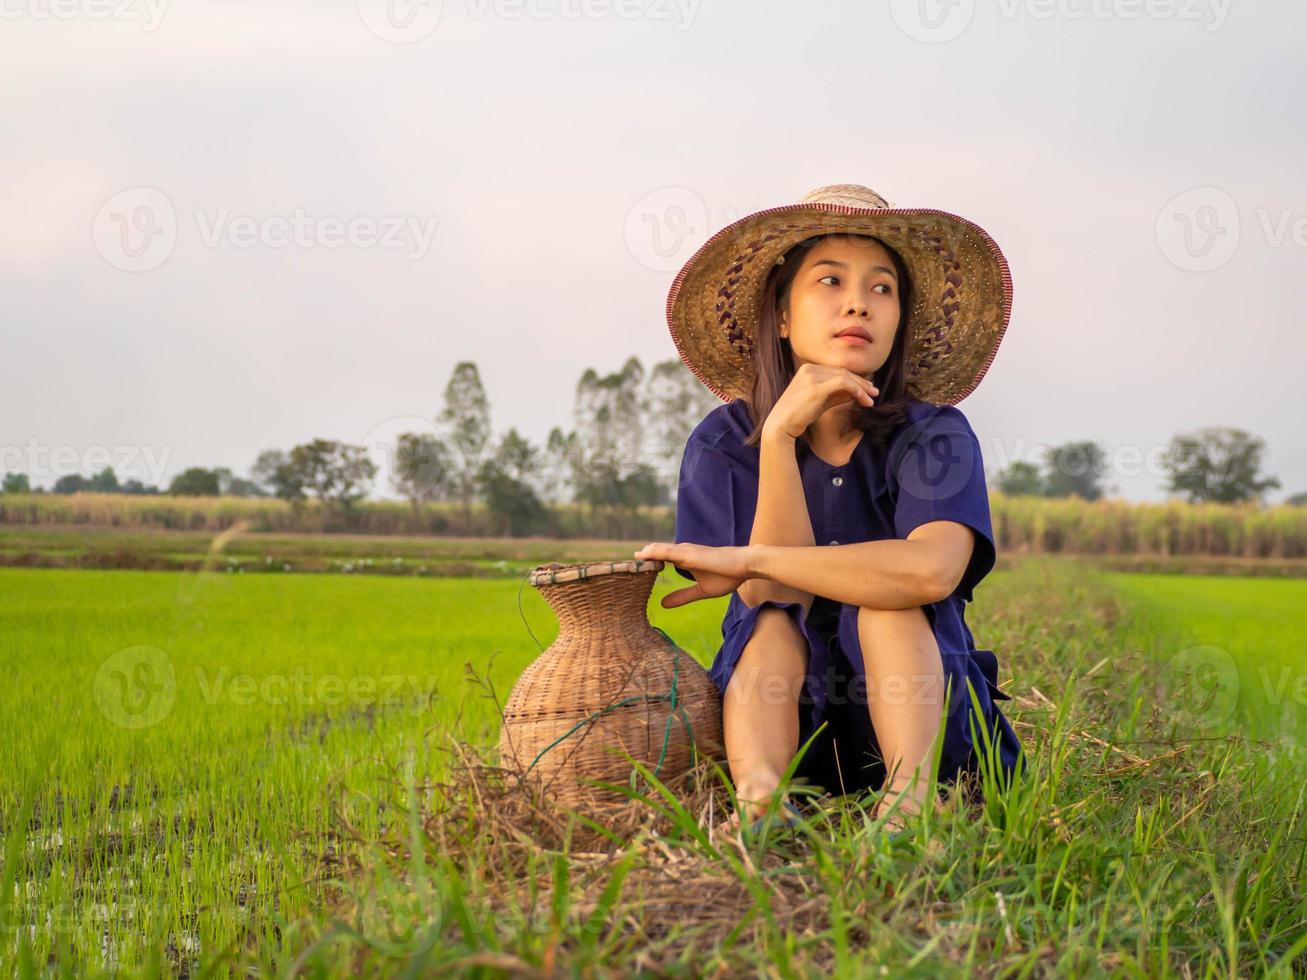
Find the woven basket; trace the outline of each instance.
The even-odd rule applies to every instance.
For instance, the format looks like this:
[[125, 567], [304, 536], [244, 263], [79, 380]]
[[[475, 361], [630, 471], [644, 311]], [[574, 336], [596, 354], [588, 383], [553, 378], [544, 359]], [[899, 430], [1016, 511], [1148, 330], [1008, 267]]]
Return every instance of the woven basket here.
[[654, 581], [663, 561], [631, 560], [573, 565], [550, 564], [533, 568], [529, 578], [557, 615], [561, 629], [555, 642], [527, 667], [515, 685], [505, 707], [500, 739], [502, 766], [524, 774], [546, 792], [551, 801], [582, 811], [589, 804], [610, 805], [625, 799], [619, 793], [584, 784], [586, 778], [626, 785], [635, 771], [621, 751], [640, 761], [663, 781], [687, 772], [697, 761], [693, 751], [723, 761], [720, 695], [703, 667], [647, 621], [647, 608]]

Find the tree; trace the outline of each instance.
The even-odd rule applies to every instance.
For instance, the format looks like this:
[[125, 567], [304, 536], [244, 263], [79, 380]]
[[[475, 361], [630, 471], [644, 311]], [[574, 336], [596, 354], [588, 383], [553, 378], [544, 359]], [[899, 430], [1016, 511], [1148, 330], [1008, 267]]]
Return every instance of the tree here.
[[229, 468], [221, 467], [215, 470], [219, 480], [220, 494], [224, 496], [245, 497], [257, 497], [268, 496], [265, 490], [255, 481], [235, 476]]
[[1285, 504], [1293, 506], [1307, 506], [1307, 490], [1293, 495], [1286, 499]]
[[646, 455], [669, 499], [678, 483], [679, 467], [689, 435], [696, 425], [711, 411], [722, 403], [689, 369], [679, 357], [655, 363], [650, 372], [642, 398], [642, 409], [645, 414]]
[[128, 495], [159, 495], [159, 489], [154, 486], [148, 486], [136, 479], [131, 479], [125, 482], [121, 489], [122, 493]]
[[251, 475], [262, 487], [280, 499], [291, 501], [304, 499], [304, 486], [291, 465], [288, 454], [278, 449], [268, 449], [260, 453], [251, 469]]
[[174, 478], [169, 487], [168, 491], [170, 495], [193, 496], [218, 496], [220, 492], [218, 473], [214, 470], [197, 467], [193, 467], [185, 470]]
[[107, 467], [92, 477], [87, 485], [86, 489], [91, 492], [104, 493], [116, 493], [120, 491], [120, 486], [115, 473], [111, 467]]
[[575, 475], [579, 468], [577, 464], [578, 440], [575, 431], [566, 433], [556, 425], [550, 430], [539, 467], [539, 481], [543, 499], [549, 503], [557, 503], [574, 500]]
[[1046, 496], [1046, 489], [1043, 478], [1035, 464], [1022, 461], [1016, 461], [999, 475], [997, 483], [999, 491], [1010, 496]]
[[455, 495], [462, 502], [465, 526], [470, 526], [472, 500], [481, 484], [480, 472], [491, 430], [489, 402], [474, 362], [460, 362], [456, 366], [444, 392], [444, 407], [437, 420], [446, 428], [448, 445], [452, 448], [455, 461], [451, 478]]
[[367, 483], [375, 476], [376, 468], [365, 447], [341, 443], [333, 440], [316, 439], [293, 448], [289, 456], [289, 471], [301, 487], [311, 490], [322, 504], [332, 501], [347, 509], [364, 496]]
[[1193, 434], [1174, 436], [1161, 462], [1168, 475], [1167, 492], [1184, 494], [1190, 502], [1205, 501], [1231, 503], [1261, 498], [1266, 490], [1280, 487], [1280, 481], [1275, 477], [1258, 478], [1264, 442], [1242, 430], [1225, 427], [1208, 427]]
[[500, 441], [492, 459], [485, 461], [478, 472], [478, 487], [484, 496], [489, 510], [498, 524], [500, 533], [510, 536], [518, 536], [532, 533], [546, 520], [547, 512], [530, 484], [536, 473], [536, 449], [513, 428]]
[[23, 494], [32, 493], [28, 474], [13, 472], [5, 474], [0, 492], [7, 494]]
[[453, 469], [453, 462], [449, 449], [442, 440], [432, 434], [404, 433], [397, 441], [393, 475], [391, 479], [393, 488], [411, 501], [415, 523], [419, 517], [421, 502], [441, 497], [449, 491]]
[[1099, 499], [1102, 495], [1101, 480], [1107, 469], [1105, 451], [1095, 442], [1084, 441], [1065, 444], [1052, 449], [1046, 462], [1044, 483], [1046, 496], [1057, 497], [1078, 496], [1090, 501]]
[[79, 474], [68, 474], [58, 479], [53, 486], [53, 492], [57, 494], [70, 494], [85, 491], [89, 485], [87, 480]]
[[[576, 451], [573, 455], [573, 478], [578, 499], [588, 504], [593, 512], [597, 509], [617, 509], [624, 512], [634, 508], [630, 501], [642, 496], [626, 484], [630, 478], [649, 466], [643, 458], [644, 432], [640, 394], [644, 371], [637, 358], [631, 357], [619, 372], [601, 377], [592, 369], [587, 369], [578, 383], [574, 411], [577, 439]], [[637, 485], [644, 480], [644, 476], [636, 476]]]

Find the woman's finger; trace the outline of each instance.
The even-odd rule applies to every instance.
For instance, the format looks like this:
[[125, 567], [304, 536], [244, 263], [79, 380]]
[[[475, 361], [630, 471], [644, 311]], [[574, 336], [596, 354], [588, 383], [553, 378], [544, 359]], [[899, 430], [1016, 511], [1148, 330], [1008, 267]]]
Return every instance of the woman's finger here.
[[675, 608], [704, 598], [702, 592], [697, 584], [668, 593], [661, 601], [661, 605], [665, 608]]

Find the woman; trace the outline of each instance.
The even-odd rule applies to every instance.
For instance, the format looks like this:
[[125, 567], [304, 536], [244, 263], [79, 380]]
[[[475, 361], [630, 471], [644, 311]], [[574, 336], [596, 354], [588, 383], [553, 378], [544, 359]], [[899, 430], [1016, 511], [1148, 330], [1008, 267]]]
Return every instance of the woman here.
[[652, 543], [634, 556], [666, 560], [694, 584], [665, 596], [664, 607], [731, 594], [711, 675], [722, 696], [726, 754], [744, 820], [761, 815], [798, 748], [818, 733], [795, 774], [834, 793], [886, 789], [877, 812], [915, 813], [927, 803], [932, 774], [942, 787], [977, 769], [987, 740], [1007, 776], [1021, 763], [1021, 744], [998, 708], [997, 661], [992, 651], [977, 649], [964, 619], [964, 604], [996, 561], [980, 445], [956, 403], [977, 386], [993, 358], [1008, 322], [1012, 282], [998, 246], [976, 225], [941, 211], [894, 209], [867, 187], [840, 184], [811, 191], [798, 204], [756, 212], [714, 235], [679, 272], [668, 299], [672, 337], [690, 369], [727, 404], [712, 411], [689, 436], [681, 467], [675, 535], [678, 544]]

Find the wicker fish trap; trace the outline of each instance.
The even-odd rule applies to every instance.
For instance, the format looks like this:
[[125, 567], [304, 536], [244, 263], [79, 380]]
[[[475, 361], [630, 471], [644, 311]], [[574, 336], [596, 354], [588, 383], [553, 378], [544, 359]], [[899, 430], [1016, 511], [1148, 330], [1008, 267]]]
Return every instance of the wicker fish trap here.
[[560, 620], [558, 638], [519, 677], [505, 705], [499, 746], [502, 765], [536, 782], [552, 802], [583, 811], [588, 804], [609, 805], [624, 800], [620, 793], [584, 783], [588, 778], [626, 785], [636, 772], [623, 752], [647, 766], [661, 781], [688, 772], [696, 763], [695, 753], [723, 760], [720, 695], [703, 667], [647, 619], [648, 600], [662, 561], [628, 560], [568, 565], [553, 563], [533, 569], [529, 577]]

